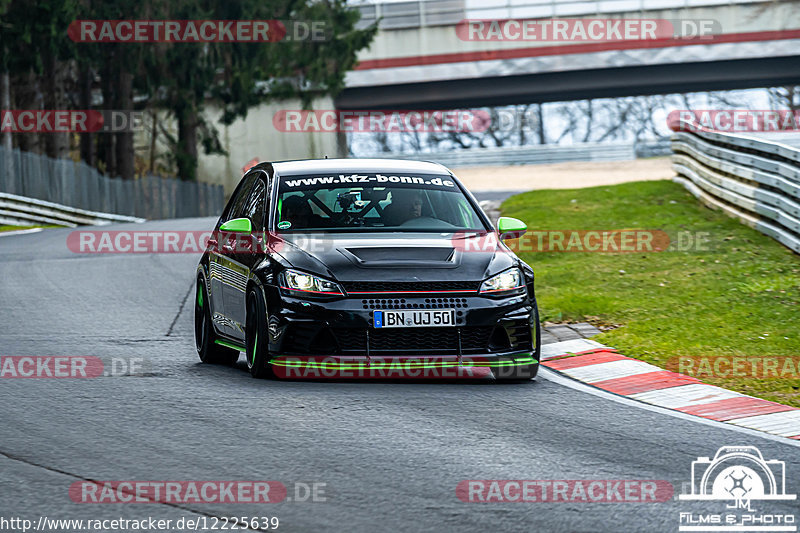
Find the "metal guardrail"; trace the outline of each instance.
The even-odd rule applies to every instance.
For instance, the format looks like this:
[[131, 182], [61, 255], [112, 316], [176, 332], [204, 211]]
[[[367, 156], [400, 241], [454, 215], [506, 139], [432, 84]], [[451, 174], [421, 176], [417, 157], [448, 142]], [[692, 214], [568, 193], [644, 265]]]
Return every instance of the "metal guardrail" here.
[[54, 225], [72, 227], [83, 225], [104, 225], [114, 223], [137, 223], [146, 221], [141, 218], [82, 210], [58, 204], [0, 192], [0, 224], [21, 225]]
[[10, 153], [4, 147], [0, 147], [0, 192], [43, 201], [94, 213], [112, 213], [136, 218], [159, 219], [218, 215], [224, 206], [224, 193], [221, 185], [191, 182], [153, 176], [146, 176], [131, 180], [103, 176], [98, 170], [83, 163], [65, 159], [54, 159], [46, 156], [14, 149]]
[[380, 158], [399, 158], [422, 161], [433, 161], [452, 168], [475, 166], [498, 166], [557, 163], [573, 161], [617, 161], [632, 160], [636, 158], [636, 149], [632, 142], [618, 143], [582, 143], [562, 146], [554, 145], [539, 145], [516, 147], [478, 148], [459, 150], [405, 154], [386, 154], [382, 153], [366, 155], [359, 154], [359, 157]]
[[653, 141], [639, 142], [634, 144], [634, 147], [636, 158], [645, 158], [667, 156], [672, 155], [671, 142], [669, 136], [661, 139]]
[[464, 19], [532, 19], [556, 17], [568, 17], [620, 13], [634, 13], [654, 10], [677, 9], [729, 4], [763, 3], [771, 0], [678, 0], [510, 0], [486, 3], [482, 0], [418, 0], [401, 2], [368, 0], [360, 3], [351, 2], [352, 7], [362, 12], [359, 27], [366, 27], [380, 20], [379, 27], [383, 29], [399, 29], [443, 25], [453, 25]]
[[771, 140], [761, 139], [756, 136], [737, 135], [707, 130], [691, 122], [681, 120], [671, 125], [675, 131], [671, 139], [673, 168], [678, 175], [673, 180], [680, 183], [705, 204], [722, 210], [761, 232], [774, 238], [795, 252], [800, 253], [800, 149]]

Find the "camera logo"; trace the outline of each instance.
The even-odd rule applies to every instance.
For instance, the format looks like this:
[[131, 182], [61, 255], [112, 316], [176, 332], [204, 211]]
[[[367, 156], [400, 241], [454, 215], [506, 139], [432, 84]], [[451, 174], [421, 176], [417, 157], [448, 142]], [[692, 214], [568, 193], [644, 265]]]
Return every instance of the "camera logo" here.
[[691, 493], [679, 495], [679, 500], [698, 500], [726, 502], [725, 509], [710, 513], [680, 512], [680, 531], [797, 531], [795, 514], [765, 514], [752, 507], [751, 501], [796, 500], [796, 494], [786, 494], [786, 477], [784, 461], [772, 459], [766, 461], [759, 449], [753, 446], [724, 446], [719, 448], [713, 458], [700, 457], [691, 464]]
[[785, 462], [776, 460], [765, 461], [760, 451], [755, 446], [724, 446], [719, 449], [713, 459], [706, 457], [700, 457], [692, 463], [692, 493], [679, 495], [680, 500], [734, 500], [738, 502], [748, 502], [752, 500], [795, 500], [797, 495], [785, 493]]

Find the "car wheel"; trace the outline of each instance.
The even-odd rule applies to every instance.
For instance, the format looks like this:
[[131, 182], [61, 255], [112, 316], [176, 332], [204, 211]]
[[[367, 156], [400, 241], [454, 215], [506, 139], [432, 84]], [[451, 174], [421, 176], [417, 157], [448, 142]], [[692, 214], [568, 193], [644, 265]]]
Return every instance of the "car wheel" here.
[[253, 288], [249, 291], [247, 300], [246, 335], [246, 356], [248, 369], [253, 377], [260, 379], [272, 376], [272, 369], [269, 364], [270, 358], [268, 349], [269, 341], [267, 323], [267, 312], [263, 294], [260, 289]]
[[198, 277], [195, 301], [195, 334], [196, 348], [200, 359], [202, 363], [232, 365], [238, 360], [239, 351], [216, 344], [217, 337], [212, 327], [208, 294], [203, 279]]

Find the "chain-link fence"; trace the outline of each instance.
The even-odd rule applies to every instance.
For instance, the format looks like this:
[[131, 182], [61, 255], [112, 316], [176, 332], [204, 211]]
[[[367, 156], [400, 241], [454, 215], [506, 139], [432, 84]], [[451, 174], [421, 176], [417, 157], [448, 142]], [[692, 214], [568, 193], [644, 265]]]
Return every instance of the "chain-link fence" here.
[[206, 216], [218, 215], [224, 206], [223, 186], [150, 176], [129, 180], [104, 177], [99, 171], [81, 162], [77, 163], [67, 159], [58, 159], [14, 149], [9, 153], [7, 149], [0, 147], [0, 191], [86, 210], [155, 219]]

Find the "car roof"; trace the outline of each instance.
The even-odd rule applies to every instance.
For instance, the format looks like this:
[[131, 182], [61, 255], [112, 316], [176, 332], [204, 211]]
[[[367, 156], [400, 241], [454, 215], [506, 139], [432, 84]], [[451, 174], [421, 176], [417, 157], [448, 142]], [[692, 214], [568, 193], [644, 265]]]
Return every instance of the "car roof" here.
[[396, 159], [365, 159], [353, 158], [351, 159], [317, 159], [274, 162], [272, 165], [276, 173], [281, 176], [327, 173], [348, 173], [353, 172], [376, 173], [400, 173], [405, 174], [414, 173], [452, 175], [446, 167], [438, 163]]

